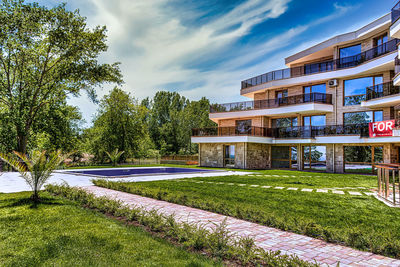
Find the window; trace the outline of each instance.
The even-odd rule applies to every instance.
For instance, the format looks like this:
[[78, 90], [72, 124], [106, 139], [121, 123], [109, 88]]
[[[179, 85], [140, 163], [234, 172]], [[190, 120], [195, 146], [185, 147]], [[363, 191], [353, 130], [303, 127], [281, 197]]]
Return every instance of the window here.
[[315, 73], [324, 72], [328, 71], [333, 70], [333, 61], [326, 61], [328, 62], [324, 62], [307, 64], [304, 65], [304, 73], [306, 74], [310, 74]]
[[383, 111], [367, 111], [365, 112], [356, 112], [344, 113], [344, 123], [345, 125], [352, 124], [365, 124], [371, 122], [383, 121]]
[[326, 170], [326, 146], [304, 146], [303, 149], [303, 159], [304, 157], [303, 165], [304, 169], [325, 170]]
[[360, 54], [361, 52], [361, 44], [351, 46], [342, 48], [339, 49], [339, 57], [342, 59], [348, 57], [354, 56]]
[[237, 120], [236, 123], [236, 128], [237, 134], [247, 134], [251, 133], [252, 125], [252, 120]]
[[383, 83], [383, 76], [375, 76], [373, 77], [366, 77], [349, 80], [345, 80], [344, 83], [344, 105], [357, 105], [362, 103], [360, 102], [366, 100], [366, 88], [372, 86]]
[[272, 168], [286, 168], [286, 169], [290, 168], [297, 169], [297, 147], [291, 146], [272, 146], [271, 148], [272, 162]]
[[297, 122], [298, 122], [297, 117], [292, 117], [294, 118], [284, 118], [272, 119], [272, 127], [275, 128], [283, 128], [296, 126], [298, 125]]
[[375, 164], [383, 162], [383, 147], [363, 146], [344, 146], [345, 162], [345, 172], [362, 173], [374, 173], [375, 169]]
[[288, 90], [280, 90], [282, 91], [277, 91], [276, 94], [276, 98], [284, 98], [288, 96]]
[[224, 163], [225, 167], [234, 167], [235, 163], [235, 146], [233, 145], [227, 145], [223, 148], [225, 148], [224, 159]]
[[374, 38], [374, 47], [376, 47], [376, 51], [377, 55], [379, 55], [386, 52], [386, 48], [383, 44], [387, 42], [388, 40], [388, 38], [387, 33], [384, 34], [376, 38]]
[[304, 94], [316, 93], [320, 93], [325, 94], [326, 92], [326, 84], [318, 84], [320, 85], [305, 86], [304, 89]]
[[306, 126], [325, 126], [326, 124], [326, 116], [324, 115], [318, 115], [316, 116], [309, 116], [303, 117], [303, 125]]

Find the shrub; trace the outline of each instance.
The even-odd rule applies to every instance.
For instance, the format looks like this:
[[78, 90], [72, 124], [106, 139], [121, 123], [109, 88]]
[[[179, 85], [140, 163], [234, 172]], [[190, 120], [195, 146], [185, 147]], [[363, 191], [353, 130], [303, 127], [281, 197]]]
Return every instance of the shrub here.
[[185, 248], [204, 252], [221, 260], [230, 260], [234, 262], [241, 261], [241, 265], [252, 266], [319, 266], [315, 263], [309, 263], [301, 260], [295, 256], [280, 255], [280, 252], [273, 252], [265, 251], [255, 246], [254, 240], [248, 237], [237, 238], [228, 231], [226, 225], [226, 220], [222, 223], [213, 227], [210, 231], [204, 226], [185, 222], [181, 223], [177, 221], [173, 215], [167, 216], [160, 213], [156, 210], [148, 211], [139, 207], [129, 207], [118, 201], [109, 199], [105, 197], [96, 197], [92, 194], [87, 192], [82, 189], [69, 187], [68, 185], [47, 185], [46, 190], [51, 193], [67, 198], [87, 207], [115, 216], [121, 217], [127, 221], [135, 221], [148, 228], [153, 232], [160, 233], [165, 236], [180, 243]]

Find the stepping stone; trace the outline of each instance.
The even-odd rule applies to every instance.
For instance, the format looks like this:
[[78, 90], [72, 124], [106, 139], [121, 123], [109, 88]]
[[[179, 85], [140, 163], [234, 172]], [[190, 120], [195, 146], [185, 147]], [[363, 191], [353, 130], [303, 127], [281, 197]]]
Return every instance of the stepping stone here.
[[275, 187], [275, 189], [284, 189], [284, 187]]
[[287, 175], [282, 175], [282, 177], [290, 177]]
[[312, 189], [304, 188], [300, 191], [307, 192], [311, 192], [314, 190]]
[[365, 189], [365, 187], [359, 187], [357, 188], [364, 189]]
[[359, 196], [363, 195], [359, 192], [355, 192], [349, 191], [348, 193], [351, 195], [355, 195]]
[[237, 184], [240, 186], [246, 186], [246, 184]]
[[271, 188], [271, 186], [260, 186], [263, 188]]
[[328, 193], [328, 190], [324, 189], [317, 189], [316, 192], [324, 193]]
[[341, 195], [346, 194], [342, 191], [336, 190], [332, 190], [332, 193], [335, 194], [343, 194]]
[[271, 175], [274, 177], [280, 177], [280, 175]]
[[364, 194], [370, 196], [375, 195], [375, 193], [371, 192], [364, 192]]
[[202, 181], [198, 181], [195, 183], [205, 183]]
[[259, 187], [261, 185], [249, 185], [252, 187]]
[[287, 190], [298, 190], [298, 188], [287, 188]]
[[229, 183], [226, 185], [234, 185], [234, 183]]

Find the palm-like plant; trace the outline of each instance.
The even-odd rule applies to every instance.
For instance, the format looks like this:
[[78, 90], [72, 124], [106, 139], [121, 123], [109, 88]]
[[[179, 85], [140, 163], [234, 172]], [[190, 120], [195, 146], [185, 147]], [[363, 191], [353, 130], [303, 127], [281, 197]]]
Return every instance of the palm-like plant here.
[[111, 152], [112, 153], [106, 152], [106, 153], [110, 159], [111, 162], [113, 166], [117, 166], [118, 163], [120, 158], [125, 151], [119, 151], [118, 148]]
[[51, 176], [53, 171], [64, 161], [65, 157], [61, 153], [61, 151], [59, 151], [47, 154], [46, 151], [32, 151], [29, 155], [25, 155], [14, 151], [15, 156], [0, 153], [0, 159], [6, 162], [16, 170], [19, 172], [22, 177], [32, 189], [33, 193], [31, 198], [35, 202], [39, 202], [39, 192], [44, 184]]

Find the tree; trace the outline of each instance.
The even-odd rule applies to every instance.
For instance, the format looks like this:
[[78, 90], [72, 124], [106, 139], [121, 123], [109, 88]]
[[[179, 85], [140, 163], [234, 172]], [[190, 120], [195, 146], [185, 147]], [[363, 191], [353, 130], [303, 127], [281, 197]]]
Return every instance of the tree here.
[[136, 100], [127, 93], [118, 88], [114, 88], [111, 92], [102, 99], [99, 106], [98, 113], [93, 122], [93, 127], [87, 130], [85, 135], [89, 143], [88, 147], [96, 156], [97, 160], [103, 161], [107, 151], [111, 151], [115, 149], [125, 152], [123, 156], [128, 157], [134, 157], [141, 153], [143, 147], [142, 143], [148, 141], [148, 135], [147, 126], [145, 123], [145, 117], [147, 112], [146, 108], [138, 104]]
[[110, 152], [106, 152], [106, 153], [110, 160], [112, 164], [112, 166], [116, 167], [122, 155], [123, 153], [124, 155], [124, 151], [120, 151], [117, 149], [113, 150], [115, 151]]
[[32, 126], [38, 119], [38, 114], [49, 106], [71, 94], [76, 96], [85, 90], [94, 101], [96, 95], [94, 88], [106, 82], [122, 83], [121, 76], [118, 63], [111, 64], [99, 64], [97, 59], [99, 54], [107, 50], [106, 39], [106, 28], [97, 26], [93, 29], [89, 29], [86, 24], [86, 18], [80, 16], [78, 11], [71, 12], [66, 10], [65, 3], [50, 9], [34, 3], [25, 4], [23, 0], [3, 0], [0, 5], [0, 101], [2, 116], [6, 116], [17, 136], [17, 150], [24, 154], [27, 149], [27, 145]]
[[0, 154], [0, 158], [6, 162], [19, 172], [22, 177], [28, 184], [32, 189], [33, 193], [31, 198], [35, 202], [39, 202], [39, 192], [42, 187], [51, 176], [53, 171], [66, 159], [62, 156], [60, 151], [48, 154], [47, 156], [46, 151], [33, 151], [29, 156], [16, 152], [14, 152], [17, 158], [4, 154]]

